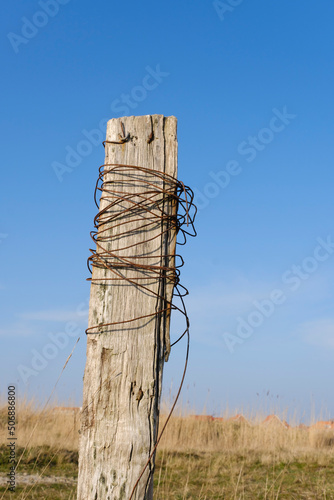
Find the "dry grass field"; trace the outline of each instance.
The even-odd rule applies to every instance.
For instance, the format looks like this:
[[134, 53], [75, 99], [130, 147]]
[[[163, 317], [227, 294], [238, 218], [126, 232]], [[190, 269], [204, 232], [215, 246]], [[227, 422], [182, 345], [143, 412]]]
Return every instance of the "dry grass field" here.
[[[310, 426], [287, 426], [284, 422], [273, 416], [265, 421], [265, 416], [258, 415], [251, 419], [233, 418], [216, 419], [188, 415], [172, 417], [157, 452], [155, 479], [155, 500], [184, 499], [271, 499], [334, 499], [334, 426], [327, 423]], [[78, 456], [79, 414], [76, 409], [62, 410], [50, 408], [43, 412], [35, 408], [31, 402], [22, 402], [18, 409], [17, 434], [17, 457], [21, 459], [17, 469], [17, 485], [15, 493], [8, 492], [5, 485], [8, 462], [6, 407], [0, 409], [0, 499], [75, 499]]]

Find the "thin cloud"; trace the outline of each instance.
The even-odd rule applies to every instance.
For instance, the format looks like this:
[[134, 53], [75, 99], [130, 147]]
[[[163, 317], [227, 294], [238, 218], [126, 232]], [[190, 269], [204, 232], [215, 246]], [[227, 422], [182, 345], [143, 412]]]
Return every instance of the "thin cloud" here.
[[0, 337], [6, 337], [10, 338], [21, 337], [30, 337], [34, 335], [35, 335], [36, 331], [32, 326], [24, 322], [20, 321], [9, 325], [5, 327], [1, 327], [0, 330]]
[[248, 281], [243, 281], [237, 280], [229, 283], [218, 285], [217, 284], [192, 291], [187, 299], [188, 308], [195, 313], [200, 312], [206, 314], [213, 312], [218, 315], [229, 316], [241, 313], [248, 310], [252, 305], [253, 301], [265, 297], [271, 290], [269, 286], [262, 283], [253, 284]]
[[27, 321], [56, 322], [79, 321], [86, 320], [88, 313], [83, 315], [83, 313], [78, 313], [77, 311], [59, 310], [43, 310], [41, 311], [33, 311], [21, 313], [20, 316], [23, 320]]
[[86, 306], [76, 310], [52, 310], [30, 311], [24, 312], [17, 314], [13, 321], [7, 325], [1, 325], [0, 332], [0, 337], [8, 337], [12, 338], [17, 337], [35, 337], [43, 335], [50, 331], [59, 330], [65, 327], [66, 323], [71, 322], [76, 323], [81, 328], [87, 323], [88, 313]]
[[305, 342], [309, 344], [317, 346], [324, 347], [334, 348], [334, 318], [321, 318], [319, 319], [302, 324], [299, 329], [299, 333], [302, 337]]
[[[296, 332], [300, 324], [310, 318], [311, 310], [321, 303], [325, 308], [333, 294], [333, 287], [332, 272], [326, 275], [320, 271], [301, 283], [297, 291], [292, 291], [281, 279], [281, 275], [274, 281], [249, 280], [242, 276], [231, 277], [223, 283], [191, 290], [186, 302], [190, 318], [192, 335], [195, 340], [209, 345], [213, 345], [221, 342], [222, 332], [229, 332], [234, 333], [236, 328], [239, 316], [246, 320], [250, 312], [257, 309], [255, 304], [268, 299], [274, 289], [280, 289], [286, 298], [283, 304], [275, 307], [274, 317], [265, 318], [261, 329], [273, 336], [279, 335], [280, 328], [290, 325], [290, 329]], [[328, 321], [315, 322], [304, 327], [303, 335], [299, 337], [301, 342], [305, 341], [323, 346], [334, 346], [334, 319], [332, 323]]]

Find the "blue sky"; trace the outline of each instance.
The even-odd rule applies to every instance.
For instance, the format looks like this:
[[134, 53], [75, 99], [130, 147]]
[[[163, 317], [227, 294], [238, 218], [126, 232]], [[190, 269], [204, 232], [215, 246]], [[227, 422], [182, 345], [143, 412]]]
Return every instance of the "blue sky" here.
[[[198, 236], [181, 249], [184, 257], [183, 282], [191, 291], [187, 301], [192, 328], [191, 357], [182, 400], [198, 411], [205, 407], [216, 415], [225, 408], [266, 409], [271, 405], [307, 416], [326, 410], [329, 417], [334, 415], [331, 385], [333, 376], [334, 334], [333, 170], [332, 159], [334, 101], [333, 20], [334, 6], [330, 2], [246, 1], [129, 2], [125, 3], [78, 0], [23, 1], [6, 5], [6, 15], [1, 17], [2, 91], [1, 133], [2, 151], [0, 231], [1, 357], [0, 374], [2, 395], [8, 383], [17, 382], [19, 393], [42, 399], [48, 396], [79, 334], [80, 341], [58, 384], [56, 396], [62, 403], [70, 398], [80, 405], [85, 354], [88, 289], [86, 261], [95, 211], [93, 192], [99, 166], [104, 160], [103, 146], [97, 144], [105, 137], [105, 119], [126, 115], [163, 114], [178, 117], [179, 178], [194, 189], [199, 207], [197, 225]], [[176, 388], [181, 375], [185, 346], [177, 345], [165, 369], [165, 389]]]

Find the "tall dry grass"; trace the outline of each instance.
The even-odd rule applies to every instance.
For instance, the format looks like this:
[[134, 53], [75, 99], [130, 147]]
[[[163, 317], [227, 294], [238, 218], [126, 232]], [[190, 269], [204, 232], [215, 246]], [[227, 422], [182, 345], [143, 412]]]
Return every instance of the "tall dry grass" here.
[[[238, 421], [228, 420], [232, 416], [227, 414], [223, 419], [208, 419], [204, 417], [200, 418], [180, 413], [176, 416], [172, 416], [159, 445], [160, 450], [165, 450], [169, 452], [221, 452], [238, 453], [255, 452], [264, 454], [282, 452], [295, 454], [300, 453], [315, 453], [320, 450], [327, 453], [334, 453], [334, 430], [319, 429], [312, 427], [301, 427], [296, 424], [287, 428], [277, 419], [266, 424], [262, 423], [266, 415], [254, 414], [245, 421]], [[48, 446], [59, 449], [78, 450], [80, 422], [80, 411], [60, 410], [55, 407], [48, 407], [45, 411], [32, 401], [23, 400], [17, 410], [17, 429], [18, 445], [24, 447]], [[0, 444], [5, 444], [7, 440], [7, 434], [6, 417], [7, 409], [3, 404], [0, 408]], [[160, 429], [164, 423], [166, 418], [163, 414], [160, 418]]]
[[[187, 499], [260, 499], [271, 500], [297, 498], [334, 498], [334, 430], [312, 427], [284, 426], [278, 418], [263, 424], [266, 415], [253, 413], [247, 420], [229, 420], [230, 414], [226, 413], [224, 419], [196, 418], [189, 414], [180, 412], [172, 417], [159, 445], [156, 463], [154, 498], [158, 500]], [[41, 477], [55, 474], [75, 478], [77, 473], [77, 456], [80, 422], [79, 411], [59, 410], [51, 406], [44, 410], [33, 402], [25, 400], [20, 403], [17, 414], [17, 446], [27, 448], [21, 471], [26, 470]], [[41, 494], [39, 490], [48, 487], [44, 484], [25, 487], [23, 499], [46, 498], [76, 498], [75, 484], [64, 488], [62, 495], [57, 491], [57, 495], [50, 487]], [[0, 445], [7, 444], [7, 407], [0, 407]], [[162, 415], [160, 419], [160, 428], [164, 424], [166, 416]]]
[[[17, 446], [24, 447], [50, 446], [51, 448], [68, 450], [73, 451], [78, 449], [80, 421], [79, 411], [58, 411], [55, 406], [51, 406], [44, 409], [33, 400], [25, 399], [19, 403], [16, 411], [17, 417], [16, 428]], [[0, 405], [0, 444], [7, 444], [8, 433], [7, 430], [7, 407], [4, 405]]]

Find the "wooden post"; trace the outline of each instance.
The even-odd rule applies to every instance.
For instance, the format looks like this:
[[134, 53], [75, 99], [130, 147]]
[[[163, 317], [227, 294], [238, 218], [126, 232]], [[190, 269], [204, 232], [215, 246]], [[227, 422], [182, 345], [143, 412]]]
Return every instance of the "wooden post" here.
[[[128, 500], [135, 484], [153, 449], [157, 436], [163, 365], [169, 353], [169, 328], [170, 312], [165, 304], [172, 299], [173, 284], [163, 279], [152, 279], [148, 273], [142, 272], [140, 281], [152, 291], [152, 295], [139, 286], [123, 281], [105, 281], [112, 273], [105, 268], [93, 266], [89, 313], [89, 326], [92, 332], [87, 337], [87, 356], [85, 372], [79, 453], [78, 500], [121, 499]], [[177, 121], [175, 117], [165, 117], [161, 115], [136, 116], [109, 120], [107, 127], [107, 142], [105, 146], [105, 163], [130, 165], [142, 167], [177, 177]], [[134, 230], [143, 223], [139, 221], [133, 221], [126, 243], [122, 234], [125, 226], [115, 227], [107, 249], [112, 252], [129, 247], [116, 255], [129, 256], [134, 254], [133, 244], [141, 243], [137, 246], [136, 255], [151, 256], [150, 264], [169, 267], [174, 265], [176, 238], [176, 227], [167, 227], [170, 222], [163, 220], [144, 229]], [[137, 194], [140, 200], [140, 193], [146, 189], [141, 182], [136, 183], [133, 177], [128, 181], [118, 171], [108, 174], [108, 181], [112, 182], [115, 190]], [[132, 498], [138, 500], [153, 499], [153, 466], [149, 465], [144, 473]], [[152, 211], [160, 204], [168, 214], [176, 216], [177, 203], [163, 194], [159, 202], [152, 201]], [[144, 316], [148, 317], [133, 322], [104, 327], [94, 330], [95, 326], [119, 322]], [[128, 269], [121, 272], [128, 278], [134, 277], [141, 271]], [[145, 176], [148, 182], [157, 182], [148, 173], [138, 173], [138, 178]], [[101, 196], [100, 211], [106, 207], [108, 202]], [[127, 208], [131, 202], [126, 199], [122, 203], [122, 209]], [[117, 144], [122, 134], [129, 140]]]

